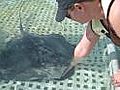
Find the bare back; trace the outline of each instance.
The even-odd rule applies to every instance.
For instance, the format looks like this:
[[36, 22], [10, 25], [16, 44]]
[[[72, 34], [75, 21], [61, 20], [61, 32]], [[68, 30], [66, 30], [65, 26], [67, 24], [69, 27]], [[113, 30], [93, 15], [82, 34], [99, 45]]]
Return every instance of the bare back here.
[[112, 5], [110, 9], [109, 16], [109, 20], [111, 25], [115, 31], [118, 37], [119, 36], [120, 38], [120, 0], [115, 0]]

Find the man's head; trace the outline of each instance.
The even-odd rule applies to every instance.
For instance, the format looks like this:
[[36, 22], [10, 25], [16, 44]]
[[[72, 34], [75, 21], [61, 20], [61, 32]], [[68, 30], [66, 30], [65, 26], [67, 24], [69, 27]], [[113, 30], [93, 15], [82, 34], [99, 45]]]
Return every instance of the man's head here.
[[96, 2], [100, 0], [56, 0], [58, 3], [58, 10], [56, 16], [56, 21], [61, 22], [63, 20], [64, 20], [65, 17], [67, 17], [79, 22], [84, 23], [88, 21], [94, 17], [93, 12], [94, 14], [94, 10], [97, 11], [96, 8], [96, 6], [94, 7], [93, 5], [97, 5], [98, 2]]

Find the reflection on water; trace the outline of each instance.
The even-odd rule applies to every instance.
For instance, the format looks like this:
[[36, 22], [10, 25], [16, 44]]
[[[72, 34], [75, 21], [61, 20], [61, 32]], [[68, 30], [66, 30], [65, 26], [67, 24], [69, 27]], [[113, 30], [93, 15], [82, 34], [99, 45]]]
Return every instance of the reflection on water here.
[[22, 36], [19, 38], [15, 38], [10, 41], [6, 44], [6, 49], [2, 51], [1, 55], [0, 56], [0, 79], [11, 80], [39, 80], [39, 81], [43, 80], [47, 80], [55, 78], [59, 78], [62, 73], [65, 69], [70, 63], [72, 59], [72, 54], [74, 47], [74, 46], [67, 42], [63, 36], [57, 34], [43, 35], [39, 36], [39, 35], [30, 34], [26, 33], [26, 35]]

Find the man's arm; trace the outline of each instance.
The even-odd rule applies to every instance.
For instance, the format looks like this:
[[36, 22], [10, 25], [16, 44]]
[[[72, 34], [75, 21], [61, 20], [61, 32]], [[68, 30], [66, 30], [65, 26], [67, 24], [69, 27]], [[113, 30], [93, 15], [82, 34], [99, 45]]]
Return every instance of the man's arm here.
[[74, 56], [73, 60], [70, 65], [69, 67], [68, 65], [68, 67], [62, 75], [61, 78], [65, 76], [67, 75], [65, 74], [68, 74], [76, 65], [77, 64], [78, 64], [80, 59], [88, 55], [92, 49], [95, 45], [95, 44], [97, 41], [99, 37], [99, 36], [92, 31], [91, 28], [90, 24], [89, 23], [86, 31], [85, 31], [83, 36], [81, 40], [76, 47], [74, 51]]
[[87, 56], [95, 45], [98, 39], [99, 39], [99, 35], [95, 34], [91, 29], [91, 27], [89, 23], [88, 26], [85, 32], [84, 33], [84, 34], [81, 40], [76, 47], [74, 51], [74, 57], [75, 61], [76, 59], [80, 59]]
[[[113, 28], [118, 36], [120, 37], [120, 0], [115, 0], [110, 10], [109, 16], [109, 20]], [[114, 86], [119, 87], [120, 87], [120, 70], [118, 70], [118, 72], [113, 75], [112, 78], [112, 82]]]

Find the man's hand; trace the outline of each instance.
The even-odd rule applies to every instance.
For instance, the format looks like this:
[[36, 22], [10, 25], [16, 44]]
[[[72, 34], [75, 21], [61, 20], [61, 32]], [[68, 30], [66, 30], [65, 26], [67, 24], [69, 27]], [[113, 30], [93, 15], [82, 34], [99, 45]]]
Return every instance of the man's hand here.
[[72, 63], [71, 61], [71, 66], [76, 66], [79, 62], [80, 64], [80, 59], [78, 58], [73, 58]]
[[79, 60], [73, 59], [69, 66], [68, 66], [62, 74], [60, 78], [60, 80], [63, 80], [70, 75], [72, 74], [70, 73], [74, 73], [75, 66], [78, 64]]
[[120, 87], [120, 69], [117, 73], [112, 76], [112, 84], [116, 87]]

